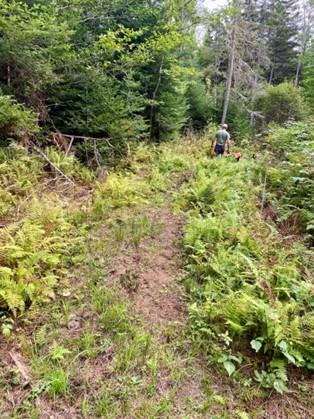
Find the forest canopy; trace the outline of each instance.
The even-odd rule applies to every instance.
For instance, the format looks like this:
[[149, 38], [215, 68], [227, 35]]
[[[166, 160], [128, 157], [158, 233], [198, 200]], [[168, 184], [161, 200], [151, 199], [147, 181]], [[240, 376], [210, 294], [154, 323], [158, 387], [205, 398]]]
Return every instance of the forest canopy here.
[[[234, 0], [217, 12], [209, 12], [202, 8], [202, 2], [178, 0], [142, 1], [102, 0], [89, 1], [65, 0], [60, 1], [36, 0], [0, 0], [1, 37], [0, 42], [0, 84], [2, 95], [20, 103], [27, 115], [21, 117], [25, 124], [25, 133], [34, 132], [29, 112], [37, 116], [39, 125], [43, 130], [110, 138], [118, 145], [122, 140], [147, 138], [162, 140], [174, 138], [185, 129], [202, 129], [211, 121], [230, 120], [233, 131], [240, 136], [247, 135], [254, 126], [270, 122], [269, 116], [265, 114], [261, 97], [265, 97], [267, 86], [289, 82], [296, 86], [296, 113], [289, 113], [288, 118], [299, 119], [306, 105], [299, 109], [301, 89], [308, 106], [313, 106], [312, 71], [313, 45], [311, 27], [312, 5], [310, 1], [296, 2], [292, 0], [254, 0], [248, 1]], [[290, 92], [289, 85], [283, 84], [280, 90]], [[274, 114], [274, 121], [282, 121], [281, 117]], [[275, 98], [273, 108], [278, 106]]]

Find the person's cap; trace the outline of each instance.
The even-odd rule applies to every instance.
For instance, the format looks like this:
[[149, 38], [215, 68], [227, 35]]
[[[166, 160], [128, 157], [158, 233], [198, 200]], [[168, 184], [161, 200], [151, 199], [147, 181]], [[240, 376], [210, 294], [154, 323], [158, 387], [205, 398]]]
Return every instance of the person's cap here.
[[225, 129], [228, 129], [228, 125], [226, 124], [221, 124], [221, 127]]

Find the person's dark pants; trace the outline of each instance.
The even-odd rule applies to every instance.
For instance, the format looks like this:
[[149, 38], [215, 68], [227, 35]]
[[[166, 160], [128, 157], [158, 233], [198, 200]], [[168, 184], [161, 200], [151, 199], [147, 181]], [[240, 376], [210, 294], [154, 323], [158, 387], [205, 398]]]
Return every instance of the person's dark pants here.
[[223, 155], [225, 150], [223, 145], [216, 145], [215, 148], [215, 152], [216, 156]]

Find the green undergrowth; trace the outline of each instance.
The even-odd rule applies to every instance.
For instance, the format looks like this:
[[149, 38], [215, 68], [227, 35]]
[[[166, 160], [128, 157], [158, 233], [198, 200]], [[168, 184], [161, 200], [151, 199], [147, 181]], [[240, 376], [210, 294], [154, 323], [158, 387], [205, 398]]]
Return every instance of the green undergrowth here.
[[314, 210], [313, 206], [314, 188], [314, 124], [309, 122], [307, 124], [300, 122], [298, 123], [292, 123], [284, 127], [278, 127], [274, 126], [270, 131], [266, 140], [268, 152], [264, 160], [264, 169], [267, 180], [267, 198], [277, 213], [277, 217], [278, 221], [290, 229], [290, 231], [308, 235], [309, 242], [314, 245]]
[[[55, 298], [55, 290], [63, 279], [66, 281], [67, 269], [83, 257], [84, 251], [86, 230], [111, 215], [112, 212], [153, 203], [157, 205], [163, 201], [162, 193], [172, 187], [189, 165], [185, 159], [172, 151], [170, 145], [159, 148], [146, 145], [139, 145], [129, 158], [121, 162], [119, 167], [102, 180], [97, 180], [94, 172], [81, 165], [75, 157], [50, 148], [44, 150], [50, 161], [76, 183], [70, 184], [39, 154], [14, 143], [0, 150], [0, 174], [1, 184], [0, 219], [3, 223], [0, 233], [1, 252], [0, 257], [0, 310], [2, 331], [7, 337], [11, 333], [13, 322], [10, 313], [15, 318], [29, 307], [45, 304]], [[131, 221], [132, 240], [138, 245], [149, 226], [147, 220]], [[76, 194], [81, 195], [87, 194], [87, 198], [80, 203], [76, 203]], [[92, 194], [87, 193], [92, 186]]]
[[161, 203], [164, 198], [163, 193], [171, 190], [176, 187], [176, 182], [180, 182], [181, 177], [189, 170], [196, 156], [202, 152], [200, 148], [201, 141], [191, 143], [189, 152], [184, 149], [184, 145], [179, 142], [176, 143], [176, 151], [173, 150], [173, 145], [164, 145], [158, 148], [153, 146], [142, 144], [138, 146], [134, 152], [126, 161], [121, 163], [121, 167], [108, 175], [105, 182], [98, 182], [95, 189], [95, 193], [92, 210], [93, 217], [99, 220], [107, 214], [114, 210], [127, 207], [131, 208], [140, 205], [153, 204], [157, 205]]
[[[314, 321], [313, 278], [311, 272], [313, 265], [313, 254], [300, 239], [286, 245], [275, 225], [264, 221], [260, 201], [263, 185], [263, 169], [259, 170], [259, 163], [253, 160], [243, 160], [237, 163], [231, 159], [217, 159], [213, 161], [203, 157], [197, 164], [193, 176], [177, 197], [177, 206], [188, 214], [183, 240], [187, 261], [185, 286], [191, 300], [189, 313], [193, 338], [218, 364], [222, 364], [230, 375], [249, 384], [253, 380], [260, 382], [265, 388], [273, 388], [282, 393], [288, 390], [287, 365], [314, 369]], [[244, 374], [243, 365], [251, 364], [251, 373]]]
[[11, 215], [17, 207], [39, 183], [43, 168], [43, 162], [37, 157], [30, 158], [25, 148], [12, 143], [12, 146], [0, 149], [0, 180], [1, 184], [0, 197], [0, 218], [2, 219]]
[[66, 156], [62, 153], [52, 149], [45, 150], [50, 159], [67, 175], [78, 181], [77, 185], [70, 185], [62, 180], [40, 155], [14, 143], [8, 147], [0, 148], [0, 180], [1, 184], [0, 213], [0, 306], [1, 330], [4, 335], [10, 336], [15, 318], [24, 312], [26, 308], [46, 304], [55, 298], [55, 291], [60, 281], [66, 277], [67, 269], [80, 251], [81, 236], [84, 236], [85, 224], [81, 224], [83, 217], [80, 209], [75, 202], [75, 193], [84, 193], [94, 176], [92, 172], [85, 168], [72, 156]]
[[[10, 411], [12, 418], [41, 417], [43, 413], [58, 416], [66, 412], [82, 418], [121, 418], [202, 417], [233, 418], [262, 417], [266, 392], [263, 387], [286, 391], [286, 365], [293, 364], [302, 367], [311, 367], [311, 301], [308, 275], [311, 269], [310, 252], [301, 242], [285, 247], [275, 225], [265, 222], [260, 212], [260, 196], [265, 174], [254, 161], [246, 160], [236, 163], [232, 157], [211, 161], [205, 157], [208, 146], [207, 140], [190, 141], [183, 140], [155, 147], [141, 144], [103, 180], [79, 174], [80, 164], [75, 160], [75, 172], [71, 168], [72, 157], [64, 162], [65, 156], [55, 157], [55, 164], [61, 164], [64, 172], [85, 188], [92, 186], [92, 193], [79, 205], [75, 193], [63, 194], [66, 182], [62, 181], [61, 190], [43, 191], [42, 184], [53, 179], [54, 188], [59, 185], [52, 170], [40, 159], [34, 187], [27, 190], [23, 198], [28, 199], [28, 205], [20, 208], [18, 221], [14, 220], [19, 204], [13, 206], [7, 227], [0, 231], [6, 251], [1, 253], [2, 275], [0, 290], [15, 290], [18, 302], [10, 308], [2, 302], [7, 321], [2, 322], [5, 334], [11, 334], [7, 342], [17, 346], [31, 379], [28, 384], [18, 368], [1, 365], [0, 391], [4, 394], [19, 394], [19, 403], [13, 407], [6, 399], [0, 400], [0, 416]], [[121, 255], [141, 261], [140, 267], [145, 265], [150, 252], [163, 251], [163, 244], [155, 240], [163, 229], [163, 220], [157, 216], [159, 209], [173, 207], [187, 218], [183, 241], [187, 274], [184, 281], [189, 301], [189, 326], [174, 321], [165, 326], [146, 324], [140, 316], [134, 313], [133, 297], [138, 290], [138, 268], [131, 264], [122, 275], [117, 274]], [[8, 322], [8, 313], [19, 315], [19, 328], [12, 333], [12, 324]], [[223, 366], [233, 378], [216, 370]], [[8, 281], [8, 288], [1, 288]]]
[[[198, 143], [191, 143], [188, 153], [178, 141], [174, 152], [169, 145], [150, 151], [147, 146], [140, 146], [129, 162], [107, 178], [105, 182], [98, 181], [95, 185], [95, 193], [87, 207], [86, 221], [89, 226], [83, 241], [85, 256], [83, 263], [75, 263], [73, 259], [71, 267], [66, 273], [68, 284], [59, 283], [58, 296], [53, 303], [43, 305], [38, 325], [38, 311], [32, 310], [25, 315], [24, 322], [30, 326], [34, 320], [37, 324], [33, 331], [25, 334], [21, 331], [16, 337], [32, 375], [32, 384], [23, 388], [23, 378], [17, 368], [6, 372], [5, 387], [11, 391], [18, 389], [23, 393], [20, 404], [12, 410], [12, 417], [39, 417], [43, 413], [41, 403], [46, 400], [54, 406], [51, 415], [66, 411], [75, 412], [76, 417], [89, 418], [109, 418], [132, 417], [140, 418], [179, 417], [199, 417], [213, 407], [218, 413], [227, 411], [225, 399], [217, 390], [211, 389], [211, 383], [202, 376], [204, 392], [184, 396], [181, 387], [196, 379], [192, 355], [186, 350], [181, 325], [175, 322], [151, 329], [134, 311], [126, 290], [136, 292], [133, 282], [133, 274], [136, 281], [136, 272], [129, 271], [113, 282], [110, 273], [114, 266], [115, 257], [122, 251], [127, 254], [138, 250], [142, 241], [149, 238], [146, 251], [151, 252], [150, 241], [161, 233], [162, 220], [149, 217], [150, 212], [170, 203], [170, 192], [178, 189], [185, 177], [189, 159], [196, 159], [202, 152]], [[7, 408], [0, 403], [0, 411]], [[4, 382], [0, 381], [1, 390]]]

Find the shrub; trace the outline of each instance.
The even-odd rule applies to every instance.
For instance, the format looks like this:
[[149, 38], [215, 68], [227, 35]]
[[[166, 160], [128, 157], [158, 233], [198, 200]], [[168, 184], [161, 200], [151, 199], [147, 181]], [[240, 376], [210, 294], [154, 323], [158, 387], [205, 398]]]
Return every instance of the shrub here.
[[250, 117], [247, 110], [245, 108], [242, 103], [232, 100], [229, 106], [228, 113], [228, 120], [229, 130], [232, 134], [232, 138], [237, 140], [241, 140], [248, 137], [252, 134], [252, 128], [250, 125]]
[[305, 61], [304, 65], [302, 85], [305, 98], [311, 109], [313, 113], [314, 111], [314, 88], [313, 90], [314, 82], [314, 68], [313, 64], [314, 60], [314, 42], [312, 39], [312, 42], [305, 56]]
[[294, 220], [294, 228], [296, 231], [307, 232], [314, 237], [314, 216], [313, 212], [314, 190], [314, 173], [313, 169], [314, 147], [314, 124], [308, 123], [299, 123], [291, 124], [284, 128], [276, 127], [272, 128], [267, 138], [269, 150], [271, 151], [271, 158], [266, 159], [264, 169], [268, 177], [269, 198], [277, 211], [279, 221]]
[[75, 156], [71, 154], [67, 155], [63, 152], [61, 152], [52, 147], [47, 147], [45, 150], [46, 155], [47, 155], [51, 162], [55, 164], [65, 175], [69, 176], [88, 184], [95, 180], [95, 174], [90, 170], [81, 164]]
[[109, 209], [114, 209], [134, 206], [139, 203], [144, 202], [144, 198], [148, 191], [148, 185], [143, 181], [139, 181], [134, 175], [133, 178], [130, 172], [127, 176], [119, 174], [111, 173], [104, 184], [100, 184], [95, 193], [95, 197], [93, 210], [95, 217], [100, 217], [105, 214], [106, 214]]
[[0, 94], [0, 130], [2, 138], [11, 137], [18, 139], [26, 139], [30, 137], [34, 134], [39, 130], [37, 122], [37, 117], [34, 112], [33, 112], [17, 102], [9, 96], [5, 96]]
[[30, 157], [30, 156], [25, 148], [14, 143], [11, 143], [10, 146], [0, 149], [0, 181], [2, 189], [0, 193], [0, 216], [5, 217], [10, 214], [21, 199], [25, 199], [24, 197], [37, 185], [42, 173], [43, 164], [38, 157], [34, 156]]
[[260, 112], [264, 115], [266, 123], [274, 122], [280, 124], [282, 124], [290, 120], [300, 120], [304, 114], [304, 104], [302, 98], [301, 91], [290, 82], [285, 82], [275, 86], [270, 86], [261, 94], [257, 97], [254, 106], [256, 111]]
[[[0, 181], [2, 188], [0, 192], [0, 217], [6, 227], [0, 229], [0, 312], [17, 315], [30, 305], [44, 303], [53, 298], [56, 285], [64, 273], [64, 268], [70, 255], [79, 249], [79, 236], [77, 240], [72, 237], [72, 228], [78, 213], [68, 213], [69, 206], [65, 208], [57, 195], [46, 192], [40, 187], [42, 179], [45, 175], [44, 170], [44, 162], [40, 155], [30, 153], [27, 149], [13, 142], [10, 146], [0, 149]], [[60, 152], [52, 153], [48, 156], [72, 175], [81, 178], [87, 169], [83, 170], [77, 161], [71, 157], [62, 157]], [[9, 334], [7, 327], [3, 328], [6, 323], [0, 325], [4, 333]]]

